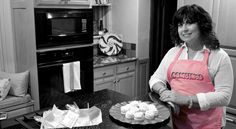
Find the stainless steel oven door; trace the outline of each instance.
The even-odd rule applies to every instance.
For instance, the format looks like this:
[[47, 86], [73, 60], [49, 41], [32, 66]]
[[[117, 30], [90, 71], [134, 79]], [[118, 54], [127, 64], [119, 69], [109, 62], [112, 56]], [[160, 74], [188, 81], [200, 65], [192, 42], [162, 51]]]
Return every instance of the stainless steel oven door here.
[[[42, 51], [37, 53], [38, 65], [38, 74], [39, 88], [40, 108], [44, 108], [53, 106], [54, 104], [59, 105], [71, 102], [70, 98], [74, 98], [76, 94], [77, 95], [81, 93], [86, 93], [93, 92], [93, 46], [86, 46], [88, 47], [75, 48], [71, 48], [56, 50]], [[63, 64], [67, 63], [76, 62], [80, 60], [80, 80], [81, 88], [80, 90], [76, 90], [68, 93], [64, 91]]]

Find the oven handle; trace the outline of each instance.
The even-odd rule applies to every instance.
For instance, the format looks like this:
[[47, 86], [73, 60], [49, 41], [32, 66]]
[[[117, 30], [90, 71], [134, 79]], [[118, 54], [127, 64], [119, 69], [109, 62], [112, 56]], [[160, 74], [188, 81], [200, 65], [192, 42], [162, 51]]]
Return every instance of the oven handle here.
[[[61, 66], [65, 63], [57, 63], [55, 64], [50, 64], [42, 65], [38, 65], [38, 68], [46, 68], [56, 66]], [[69, 63], [69, 62], [68, 61], [68, 63]]]
[[[70, 63], [75, 62], [77, 61], [63, 62], [58, 62], [60, 61], [48, 64], [40, 64], [39, 63], [38, 68], [46, 68], [56, 66], [61, 66], [66, 63]], [[93, 58], [89, 59], [88, 59], [80, 61], [81, 63], [82, 61], [85, 62], [83, 61], [88, 62], [90, 61], [93, 62]]]

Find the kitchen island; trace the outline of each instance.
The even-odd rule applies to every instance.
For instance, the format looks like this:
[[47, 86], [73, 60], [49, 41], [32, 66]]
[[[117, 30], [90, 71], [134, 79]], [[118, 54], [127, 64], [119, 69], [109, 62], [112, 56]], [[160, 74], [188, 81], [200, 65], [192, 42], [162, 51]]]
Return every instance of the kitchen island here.
[[[117, 92], [110, 90], [107, 89], [99, 91], [92, 93], [86, 94], [82, 94], [78, 96], [75, 98], [70, 99], [67, 104], [72, 104], [74, 100], [80, 108], [86, 108], [88, 102], [90, 106], [95, 106], [101, 109], [102, 113], [102, 118], [103, 122], [101, 124], [94, 126], [86, 127], [82, 127], [85, 129], [89, 128], [90, 129], [147, 129], [158, 129], [156, 128], [165, 129], [172, 129], [167, 125], [169, 122], [169, 118], [162, 122], [161, 123], [144, 125], [135, 125], [119, 122], [121, 121], [117, 120], [110, 116], [109, 111], [112, 106], [118, 103], [120, 103], [126, 101], [138, 100], [147, 101], [151, 101], [148, 95], [148, 94], [133, 98]], [[40, 114], [40, 112], [45, 111], [45, 109], [41, 109], [41, 110], [37, 112], [38, 111], [29, 114], [12, 119], [10, 120], [15, 120], [19, 123], [17, 125], [6, 128], [7, 129], [26, 129], [41, 128], [35, 123], [37, 122], [31, 122], [35, 120], [31, 120], [25, 118], [29, 118], [35, 114]], [[64, 109], [64, 105], [57, 105], [60, 109]]]

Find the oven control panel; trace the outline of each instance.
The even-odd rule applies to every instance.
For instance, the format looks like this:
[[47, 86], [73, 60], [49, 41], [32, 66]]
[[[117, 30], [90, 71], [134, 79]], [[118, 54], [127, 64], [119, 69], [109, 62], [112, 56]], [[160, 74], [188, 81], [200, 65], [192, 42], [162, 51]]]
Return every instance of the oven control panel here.
[[61, 50], [54, 50], [41, 52], [37, 52], [37, 58], [38, 66], [45, 65], [49, 64], [47, 65], [58, 63], [64, 63], [83, 60], [92, 59], [93, 57], [93, 47], [91, 46], [88, 47], [74, 48], [73, 48]]

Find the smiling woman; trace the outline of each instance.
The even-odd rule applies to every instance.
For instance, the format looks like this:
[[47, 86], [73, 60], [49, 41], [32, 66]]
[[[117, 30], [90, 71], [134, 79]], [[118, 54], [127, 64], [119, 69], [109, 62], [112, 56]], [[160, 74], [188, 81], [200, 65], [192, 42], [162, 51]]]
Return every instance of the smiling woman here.
[[[179, 114], [172, 113], [174, 129], [193, 128], [191, 129], [204, 128], [210, 128], [219, 129], [225, 125], [225, 108], [228, 104], [232, 95], [233, 83], [234, 79], [232, 65], [229, 56], [223, 49], [219, 48], [219, 42], [213, 30], [211, 17], [203, 8], [197, 5], [186, 5], [177, 10], [173, 17], [171, 28], [171, 37], [176, 46], [170, 49], [162, 60], [161, 64], [152, 76], [149, 82], [151, 90], [152, 90], [160, 95], [160, 100], [173, 103], [180, 108]], [[167, 82], [170, 86], [170, 89], [167, 88]]]

